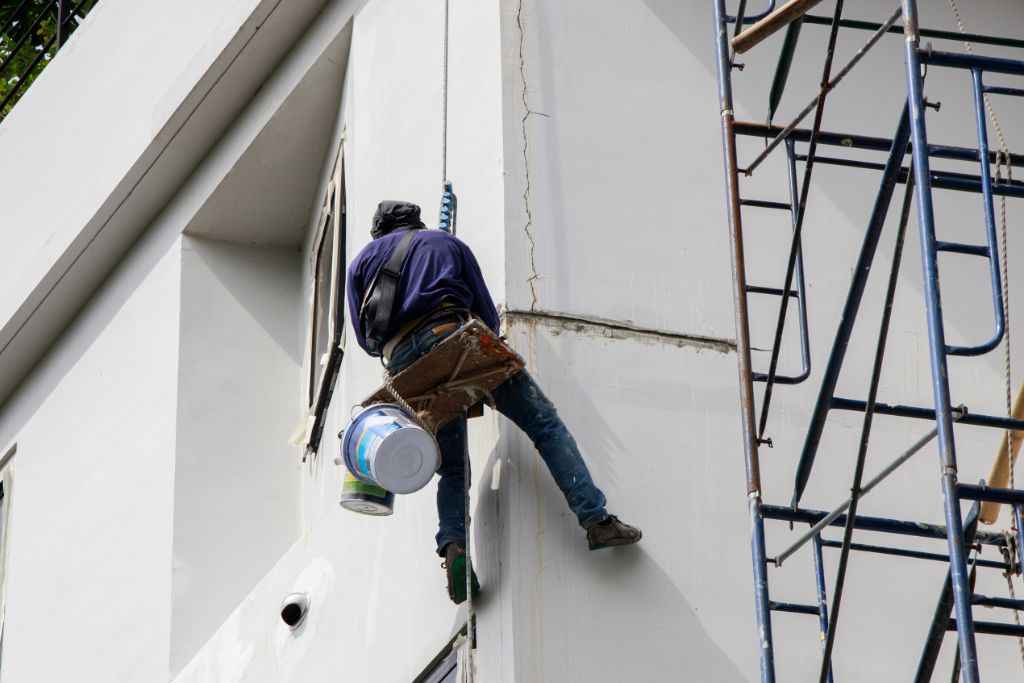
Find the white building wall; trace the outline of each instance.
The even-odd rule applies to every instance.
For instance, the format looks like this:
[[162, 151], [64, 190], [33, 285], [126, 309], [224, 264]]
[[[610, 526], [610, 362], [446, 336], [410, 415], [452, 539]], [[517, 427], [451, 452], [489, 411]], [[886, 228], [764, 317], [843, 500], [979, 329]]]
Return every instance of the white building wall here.
[[[296, 244], [297, 225], [307, 224], [301, 253], [247, 246], [244, 216], [264, 216], [253, 203], [233, 214], [231, 202], [272, 202], [281, 163], [328, 169], [344, 136], [351, 258], [368, 240], [369, 215], [383, 197], [415, 200], [434, 224], [441, 183], [441, 4], [402, 0], [292, 4], [292, 32], [278, 27], [278, 49], [248, 62], [246, 76], [265, 85], [243, 108], [219, 111], [224, 126], [207, 128], [209, 156], [177, 177], [165, 174], [156, 195], [172, 198], [124, 260], [0, 412], [0, 445], [19, 444], [2, 673], [13, 680], [411, 680], [464, 622], [466, 613], [448, 603], [434, 548], [434, 486], [398, 499], [393, 517], [373, 520], [337, 507], [343, 471], [332, 462], [351, 407], [380, 383], [380, 368], [350, 342], [318, 455], [304, 463], [282, 443], [302, 414], [310, 246], [315, 219], [291, 205], [281, 241], [271, 225], [259, 225], [260, 244]], [[706, 2], [572, 0], [567, 2], [452, 0], [449, 175], [460, 197], [459, 234], [477, 252], [510, 336], [574, 433], [612, 510], [646, 531], [639, 547], [593, 553], [529, 442], [493, 412], [471, 423], [475, 560], [485, 589], [477, 603], [480, 681], [758, 680], [739, 420], [710, 7]], [[819, 167], [805, 231], [815, 369], [807, 385], [778, 389], [769, 433], [776, 448], [762, 451], [765, 498], [788, 503], [796, 457], [878, 177]], [[854, 556], [835, 667], [844, 680], [904, 680], [913, 668], [942, 578], [942, 566]], [[203, 6], [190, 61], [166, 65], [169, 94], [138, 111], [115, 99], [98, 108], [132, 118], [128, 131], [181, 115], [241, 35], [271, 34], [267, 2]], [[899, 38], [882, 43], [829, 101], [828, 126], [886, 135], [894, 127], [903, 90]], [[916, 237], [910, 233], [882, 396], [889, 402], [931, 404]], [[925, 452], [863, 503], [862, 513], [941, 521], [934, 452]], [[835, 414], [804, 504], [825, 509], [847, 495], [859, 416]], [[991, 325], [982, 270], [955, 262], [944, 281], [951, 338], [977, 341]], [[107, 14], [94, 15], [15, 112], [40, 112], [48, 83], [75, 77], [74, 50], [126, 21], [150, 21], [152, 14], [105, 0]], [[775, 618], [780, 680], [806, 680], [817, 670], [818, 634], [813, 618], [785, 615]], [[750, 280], [771, 285], [781, 278], [788, 223], [747, 218]], [[1002, 367], [994, 358], [951, 367], [955, 398], [977, 411], [1000, 412]], [[93, 225], [87, 214], [53, 224], [50, 242], [67, 245], [34, 274], [10, 280], [11, 307], [25, 306]], [[863, 395], [882, 292], [880, 276], [873, 280], [839, 394]], [[737, 80], [739, 117], [762, 121], [778, 37], [751, 56]], [[928, 81], [946, 100], [933, 128], [942, 142], [970, 144], [970, 112], [956, 103], [961, 81], [935, 72]], [[811, 97], [825, 32], [807, 26], [784, 113]], [[867, 468], [873, 472], [929, 426], [879, 419]], [[771, 576], [773, 597], [801, 603], [814, 597], [809, 557], [799, 555]], [[967, 428], [958, 435], [964, 481], [986, 475], [999, 435]], [[985, 680], [1016, 680], [1020, 667], [1012, 639], [981, 640]], [[945, 235], [980, 242], [973, 198], [942, 198]], [[994, 31], [1024, 18], [1005, 2], [964, 15], [969, 30]], [[277, 617], [280, 600], [293, 590], [309, 591], [313, 605], [306, 623], [293, 633]], [[750, 197], [785, 198], [779, 159], [744, 186]], [[330, 146], [287, 157], [272, 141], [295, 139], [298, 125]], [[6, 232], [19, 267], [47, 249], [26, 231]], [[0, 148], [39, 133], [24, 113], [0, 125]], [[772, 308], [757, 301], [751, 310], [755, 347], [768, 347]], [[45, 191], [34, 184], [17, 195], [12, 215], [28, 215]], [[338, 112], [309, 93], [336, 92], [343, 72], [345, 86]], [[880, 19], [892, 9], [876, 1], [858, 8], [858, 18]], [[781, 524], [769, 526], [769, 548], [778, 549], [793, 535]], [[94, 187], [88, 199], [98, 206], [116, 195], [115, 187]], [[877, 273], [887, 270], [892, 233], [880, 247]], [[1001, 577], [983, 577], [980, 590], [1002, 595]], [[929, 23], [948, 29], [949, 18], [929, 7]], [[301, 18], [325, 10], [300, 40]], [[998, 104], [1009, 132], [1018, 110]], [[230, 355], [236, 331], [252, 345]], [[796, 359], [791, 343], [782, 361], [788, 369]], [[841, 42], [840, 61], [857, 46]], [[323, 187], [310, 194], [315, 215]]]
[[[134, 193], [121, 207], [174, 197], [156, 208], [135, 206], [122, 221], [135, 221], [128, 232], [144, 233], [110, 273], [103, 269], [102, 258], [61, 255], [90, 270], [88, 278], [104, 283], [94, 291], [71, 273], [60, 283], [79, 288], [59, 305], [87, 299], [69, 327], [67, 318], [48, 323], [67, 327], [52, 346], [43, 329], [26, 325], [18, 339], [43, 357], [0, 409], [0, 443], [20, 445], [18, 488], [27, 498], [12, 512], [23, 535], [12, 530], [9, 591], [4, 632], [6, 651], [2, 671], [5, 680], [166, 681], [201, 635], [204, 640], [288, 547], [298, 532], [297, 453], [286, 444], [298, 417], [299, 371], [304, 305], [279, 298], [299, 295], [298, 252], [234, 248], [252, 255], [251, 271], [240, 273], [242, 258], [215, 258], [217, 276], [192, 266], [193, 283], [181, 281], [181, 236], [282, 107], [311, 127], [320, 119], [309, 115], [310, 81], [299, 87], [307, 73], [323, 79], [325, 59], [340, 60], [330, 49], [357, 3], [336, 3], [333, 30], [310, 31], [268, 82], [278, 58], [292, 46], [243, 41], [257, 56], [242, 50], [232, 58], [232, 95], [248, 98], [246, 81], [262, 60], [261, 91], [238, 118], [229, 110], [216, 113], [234, 123], [221, 139], [219, 129], [194, 131], [218, 142], [200, 166], [185, 169], [186, 181]], [[208, 366], [202, 375], [179, 373], [179, 335], [184, 334], [185, 365], [209, 361], [210, 341], [224, 342], [221, 325], [244, 326], [246, 305], [251, 309], [247, 356], [262, 355], [260, 395], [249, 393], [247, 408], [263, 412], [239, 417], [235, 390], [220, 416], [227, 424], [212, 428], [209, 415], [192, 412], [218, 388]], [[284, 22], [264, 22], [265, 16], [240, 13], [236, 27], [210, 26], [206, 38], [217, 43], [216, 28], [251, 34], [261, 25], [261, 40], [280, 41], [288, 26], [309, 17], [309, 4], [295, 4]], [[194, 57], [199, 63], [177, 70], [181, 98], [195, 98], [189, 77], [206, 83], [224, 55], [213, 50]], [[35, 113], [38, 131], [21, 135], [50, 143], [53, 126], [40, 124], [53, 101], [22, 101], [18, 111]], [[34, 204], [64, 207], [27, 191], [6, 200], [12, 216]], [[117, 16], [118, 29], [143, 35], [152, 15], [128, 13]], [[4, 246], [16, 248], [36, 233], [21, 228], [3, 231]], [[93, 104], [112, 123], [123, 113], [118, 100]], [[179, 166], [189, 155], [172, 145], [170, 134], [160, 142]], [[259, 416], [258, 437], [240, 435], [239, 423]], [[245, 535], [213, 545], [246, 516]], [[5, 377], [21, 377], [27, 369], [4, 357]], [[172, 570], [172, 551], [182, 550], [190, 571]], [[86, 59], [67, 78], [81, 78], [98, 66]], [[227, 515], [215, 520], [198, 517], [220, 503]], [[103, 203], [102, 192], [116, 194], [116, 188], [94, 187], [89, 199]], [[37, 191], [58, 181], [36, 174]], [[198, 452], [223, 446], [216, 456], [199, 461]], [[206, 493], [193, 507], [183, 503], [205, 486]], [[268, 278], [271, 272], [288, 273], [287, 260], [295, 267], [291, 277]], [[90, 36], [91, 22], [76, 32], [79, 43]], [[205, 320], [201, 305], [220, 305], [219, 318], [207, 309]], [[216, 102], [223, 94], [206, 91], [203, 103]], [[114, 69], [137, 63], [122, 59], [106, 65]], [[291, 154], [289, 164], [307, 164], [308, 158]], [[257, 199], [273, 203], [274, 193], [264, 190]], [[1, 172], [13, 178], [20, 171], [7, 165]], [[219, 466], [236, 465], [235, 479]], [[211, 124], [200, 113], [187, 120]], [[61, 77], [56, 65], [43, 76]], [[178, 314], [183, 290], [188, 306]], [[245, 363], [241, 353], [225, 362]], [[15, 125], [6, 118], [0, 134]], [[222, 225], [233, 216], [221, 211]], [[281, 222], [284, 234], [295, 226]], [[259, 460], [265, 467], [243, 467]]]
[[305, 309], [300, 295], [299, 254], [295, 249], [244, 246], [186, 236], [182, 241], [181, 311], [174, 512], [174, 569], [171, 670], [176, 673], [208, 639], [224, 619], [270, 569], [299, 534], [299, 490], [300, 464], [286, 438], [295, 423], [295, 394], [301, 391], [302, 320]]
[[[589, 555], [557, 489], [522, 436], [503, 421], [496, 461], [502, 479], [490, 513], [498, 519], [500, 541], [489, 541], [486, 526], [477, 528], [483, 569], [514, 626], [515, 680], [615, 680], [674, 677], [690, 680], [757, 680], [757, 653], [735, 367], [733, 308], [710, 2], [550, 2], [503, 2], [504, 135], [506, 175], [507, 297], [513, 338], [573, 431], [614, 511], [646, 531], [637, 549]], [[788, 505], [797, 457], [878, 181], [878, 174], [818, 166], [804, 230], [814, 364], [811, 380], [800, 387], [776, 387], [769, 431], [776, 448], [761, 448], [765, 501]], [[943, 565], [860, 555], [852, 559], [835, 662], [838, 676], [859, 680], [911, 679], [942, 580]], [[880, 401], [930, 406], [931, 395], [916, 226], [911, 224]], [[905, 95], [901, 39], [886, 39], [829, 99], [825, 128], [891, 136]], [[942, 522], [941, 495], [934, 449], [927, 450], [862, 504], [861, 513]], [[974, 261], [943, 259], [949, 338], [979, 343], [992, 332], [991, 307], [985, 270]], [[861, 419], [857, 414], [832, 414], [804, 505], [828, 510], [848, 495]], [[894, 230], [889, 224], [838, 394], [863, 397], [866, 392]], [[779, 287], [784, 274], [790, 219], [747, 210], [747, 273], [751, 283]], [[816, 676], [820, 649], [815, 618], [779, 614], [774, 618], [779, 680], [809, 680]], [[974, 145], [967, 76], [929, 70], [929, 95], [944, 101], [932, 141]], [[954, 400], [996, 415], [1003, 410], [1003, 361], [997, 356], [951, 363]], [[747, 69], [734, 72], [738, 119], [763, 122], [781, 35], [741, 58]], [[827, 31], [806, 25], [779, 123], [815, 94]], [[871, 475], [929, 429], [928, 423], [879, 418], [875, 423], [867, 471]], [[940, 234], [974, 243], [982, 241], [980, 201], [972, 195], [940, 198]], [[812, 561], [806, 550], [769, 576], [776, 600], [814, 602]], [[964, 482], [986, 476], [1000, 436], [990, 430], [962, 429], [958, 434]], [[1021, 664], [1010, 639], [980, 637], [985, 680], [1015, 680]], [[751, 298], [755, 368], [766, 369], [778, 300]], [[743, 185], [743, 196], [788, 201], [783, 163], [777, 157]], [[1001, 12], [1003, 25], [1024, 20], [1018, 8], [997, 2], [963, 16], [969, 30], [1005, 34], [993, 17]], [[836, 59], [836, 71], [869, 35], [844, 31]], [[778, 552], [801, 531], [769, 523], [769, 553]], [[848, 16], [881, 21], [895, 9], [883, 3], [860, 4]], [[782, 370], [797, 368], [795, 317], [791, 315]], [[928, 6], [928, 26], [954, 28], [946, 6]], [[1004, 130], [1020, 119], [1020, 103], [997, 101]], [[983, 591], [1006, 595], [1004, 579], [992, 572]], [[752, 138], [740, 147], [746, 161], [764, 146]], [[825, 551], [830, 592], [838, 555]], [[949, 671], [954, 638], [948, 638], [940, 668]], [[943, 553], [946, 544], [906, 543]], [[1023, 291], [1011, 275], [1012, 301]]]
[[18, 503], [12, 510], [4, 628], [3, 676], [5, 681], [167, 681], [170, 638], [171, 533], [176, 435], [172, 417], [176, 408], [180, 253], [177, 249], [155, 250], [140, 246], [138, 255], [107, 284], [97, 301], [77, 319], [18, 395], [4, 406], [1, 440], [18, 442], [17, 482]]
[[0, 127], [0, 158], [20, 161], [0, 166], [0, 200], [7, 209], [4, 226], [11, 226], [0, 261], [0, 396], [7, 396], [141, 234], [263, 84], [264, 80], [325, 4], [325, 0], [196, 0], [173, 2], [109, 0], [97, 7]]

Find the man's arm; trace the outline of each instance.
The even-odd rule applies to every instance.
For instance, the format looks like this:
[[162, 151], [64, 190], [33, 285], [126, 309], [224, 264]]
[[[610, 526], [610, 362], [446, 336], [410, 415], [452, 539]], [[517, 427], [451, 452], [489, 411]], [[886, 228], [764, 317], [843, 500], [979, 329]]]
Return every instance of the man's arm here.
[[473, 253], [465, 243], [455, 238], [460, 245], [463, 256], [463, 279], [473, 295], [473, 303], [470, 309], [478, 315], [489, 328], [497, 334], [499, 333], [500, 321], [491, 296], [484, 281], [480, 267]]
[[363, 295], [365, 287], [362, 281], [361, 269], [362, 261], [360, 253], [352, 262], [347, 272], [347, 284], [346, 284], [349, 315], [357, 342], [362, 349], [367, 350], [366, 342], [361, 329], [359, 312], [361, 308]]

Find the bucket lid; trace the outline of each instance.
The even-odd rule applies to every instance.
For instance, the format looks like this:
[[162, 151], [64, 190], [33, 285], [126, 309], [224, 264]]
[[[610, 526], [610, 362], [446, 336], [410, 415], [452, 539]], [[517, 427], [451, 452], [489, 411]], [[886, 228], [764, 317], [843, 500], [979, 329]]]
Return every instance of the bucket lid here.
[[438, 450], [436, 442], [427, 432], [417, 427], [410, 427], [391, 432], [378, 446], [373, 466], [374, 477], [381, 486], [389, 491], [402, 494], [411, 493], [424, 487], [431, 479], [438, 466]]
[[374, 516], [387, 516], [393, 514], [393, 496], [389, 499], [381, 500], [371, 496], [367, 496], [363, 494], [343, 494], [340, 504], [341, 507], [347, 510], [363, 514]]

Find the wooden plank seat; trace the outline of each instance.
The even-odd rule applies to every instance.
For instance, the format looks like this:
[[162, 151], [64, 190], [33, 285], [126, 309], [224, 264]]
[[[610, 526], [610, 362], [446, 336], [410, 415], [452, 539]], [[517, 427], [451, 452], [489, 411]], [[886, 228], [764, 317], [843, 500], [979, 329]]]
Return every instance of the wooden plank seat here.
[[[414, 411], [424, 427], [435, 433], [448, 422], [489, 398], [490, 392], [509, 378], [521, 371], [525, 364], [521, 357], [483, 323], [474, 319], [464, 325], [391, 379], [390, 386], [386, 383], [361, 402], [362, 407], [380, 403], [407, 403]], [[401, 400], [396, 400], [395, 392]]]

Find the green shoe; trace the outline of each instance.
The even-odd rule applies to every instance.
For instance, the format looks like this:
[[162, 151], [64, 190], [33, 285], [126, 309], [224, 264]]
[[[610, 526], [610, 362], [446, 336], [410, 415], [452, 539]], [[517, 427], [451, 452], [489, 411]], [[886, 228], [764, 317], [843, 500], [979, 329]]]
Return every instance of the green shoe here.
[[[441, 566], [447, 570], [447, 587], [449, 598], [456, 604], [460, 604], [466, 600], [466, 558], [465, 549], [457, 543], [451, 542], [444, 547], [445, 561]], [[475, 571], [472, 574], [472, 591], [474, 598], [479, 591], [480, 587]]]

